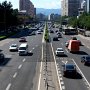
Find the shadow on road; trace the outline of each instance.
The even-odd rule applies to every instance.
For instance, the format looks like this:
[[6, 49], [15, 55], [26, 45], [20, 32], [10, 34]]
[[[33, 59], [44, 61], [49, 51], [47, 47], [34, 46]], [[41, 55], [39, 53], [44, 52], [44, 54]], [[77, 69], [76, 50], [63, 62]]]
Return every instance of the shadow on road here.
[[68, 57], [66, 54], [64, 55], [57, 55], [57, 57]]
[[7, 65], [7, 64], [10, 60], [12, 58], [5, 58], [1, 63], [0, 61], [0, 66], [4, 66]]
[[81, 74], [77, 72], [77, 74], [75, 75], [69, 75], [65, 76], [66, 78], [73, 79], [82, 79], [82, 75]]
[[87, 53], [83, 51], [80, 51], [76, 53], [71, 52], [74, 54], [83, 55], [89, 55]]

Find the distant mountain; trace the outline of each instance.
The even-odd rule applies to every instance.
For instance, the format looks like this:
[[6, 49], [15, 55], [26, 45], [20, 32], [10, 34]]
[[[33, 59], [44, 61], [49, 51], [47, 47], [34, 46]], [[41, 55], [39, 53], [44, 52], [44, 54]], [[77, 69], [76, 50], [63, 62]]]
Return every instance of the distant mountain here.
[[61, 14], [61, 10], [59, 9], [48, 9], [40, 8], [36, 8], [36, 12], [37, 14], [41, 13], [46, 15], [50, 15], [52, 13], [61, 15], [59, 14]]

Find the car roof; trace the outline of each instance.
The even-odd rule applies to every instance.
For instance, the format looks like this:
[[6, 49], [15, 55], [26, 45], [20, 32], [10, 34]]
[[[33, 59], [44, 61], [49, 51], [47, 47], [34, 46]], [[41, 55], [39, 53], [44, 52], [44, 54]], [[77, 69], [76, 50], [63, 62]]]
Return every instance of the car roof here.
[[13, 44], [10, 46], [14, 46], [12, 45], [16, 46], [18, 44]]
[[65, 64], [67, 66], [75, 66], [75, 64], [67, 64], [69, 63]]
[[57, 49], [61, 50], [59, 49], [63, 50], [63, 48], [57, 48]]

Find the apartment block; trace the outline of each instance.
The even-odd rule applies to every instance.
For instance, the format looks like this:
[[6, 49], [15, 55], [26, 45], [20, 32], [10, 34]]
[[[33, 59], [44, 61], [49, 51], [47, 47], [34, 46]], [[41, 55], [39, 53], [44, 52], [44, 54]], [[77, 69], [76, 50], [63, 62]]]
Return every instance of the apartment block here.
[[62, 0], [61, 2], [62, 14], [60, 15], [65, 16], [78, 16], [78, 12], [79, 4], [80, 1], [78, 0]]
[[26, 10], [26, 14], [31, 16], [32, 17], [33, 17], [35, 16], [35, 12], [33, 3], [29, 0], [19, 0], [19, 9], [20, 11], [25, 10]]

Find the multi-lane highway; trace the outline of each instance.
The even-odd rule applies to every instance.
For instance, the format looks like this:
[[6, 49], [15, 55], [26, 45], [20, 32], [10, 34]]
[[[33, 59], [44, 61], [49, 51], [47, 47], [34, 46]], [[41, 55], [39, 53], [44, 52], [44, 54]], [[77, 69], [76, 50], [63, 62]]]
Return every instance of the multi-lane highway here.
[[[0, 64], [0, 90], [37, 90], [38, 85], [39, 73], [41, 59], [42, 53], [42, 38], [43, 34], [39, 35], [28, 36], [28, 32], [26, 31], [22, 31], [22, 32], [15, 36], [2, 41], [0, 41], [0, 48], [4, 54], [5, 56], [5, 60], [4, 62]], [[10, 52], [9, 50], [9, 46], [14, 43], [18, 44], [19, 47], [20, 43], [19, 40], [21, 36], [25, 36], [27, 40], [28, 46], [29, 44], [29, 52], [31, 52], [27, 55], [29, 56], [20, 56], [19, 57], [18, 52]]]
[[[86, 90], [90, 90], [90, 68], [89, 66], [85, 66], [82, 62], [81, 64], [81, 57], [84, 55], [90, 54], [90, 49], [86, 47], [88, 46], [89, 48], [89, 43], [86, 43], [87, 41], [77, 36], [75, 37], [78, 37], [84, 45], [85, 46], [80, 46], [80, 53], [76, 54], [73, 54], [69, 52], [65, 46], [65, 42], [71, 38], [71, 36], [67, 35], [62, 35], [62, 38], [59, 39], [59, 41], [53, 41], [53, 37], [54, 37], [56, 33], [55, 31], [59, 29], [57, 28], [53, 28], [54, 33], [50, 33], [50, 42], [46, 44], [43, 39], [44, 39], [43, 34], [38, 34], [30, 36], [27, 35], [29, 34], [27, 30], [25, 30], [14, 36], [4, 40], [0, 41], [0, 49], [3, 54], [4, 52], [5, 57], [5, 61], [2, 63], [0, 63], [0, 90], [43, 90], [41, 89], [46, 90], [45, 81], [46, 78], [45, 73], [46, 73], [45, 70], [46, 60], [47, 58], [47, 77], [48, 81], [47, 81], [49, 85], [48, 86], [48, 90]], [[26, 39], [29, 46], [29, 54], [26, 56], [20, 56], [19, 57], [18, 52], [10, 52], [9, 50], [9, 46], [14, 43], [18, 44], [18, 47], [21, 43], [19, 41], [20, 37], [22, 37], [23, 35]], [[77, 72], [78, 72], [76, 77], [74, 78], [68, 77], [64, 77], [63, 75], [62, 68], [62, 64], [67, 62], [74, 63], [76, 66]], [[64, 51], [66, 55], [65, 56], [61, 56], [59, 57], [55, 55], [55, 50], [58, 48], [63, 48]], [[47, 55], [47, 57], [44, 56]]]
[[[67, 35], [63, 35], [63, 37], [58, 40], [60, 41], [53, 41], [53, 39], [52, 39], [55, 35], [55, 33], [54, 34], [50, 34], [52, 40], [51, 43], [52, 43], [52, 47], [54, 52], [55, 58], [57, 65], [58, 69], [58, 73], [59, 77], [62, 90], [64, 89], [67, 90], [90, 90], [90, 75], [89, 71], [90, 73], [90, 68], [89, 66], [85, 66], [85, 65], [81, 63], [81, 57], [84, 55], [90, 54], [90, 50], [85, 46], [80, 46], [80, 53], [78, 54], [73, 54], [69, 52], [65, 46], [65, 42], [71, 38], [72, 37]], [[76, 66], [78, 74], [77, 75], [75, 78], [67, 77], [63, 77], [62, 68], [62, 64], [67, 62], [70, 63], [74, 63]], [[65, 52], [66, 56], [64, 57], [59, 57], [55, 55], [55, 52], [56, 48], [63, 48], [63, 49]], [[84, 39], [83, 41], [81, 38], [82, 43], [85, 45]], [[55, 29], [53, 30], [55, 31]], [[76, 37], [78, 37], [77, 35]]]

